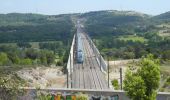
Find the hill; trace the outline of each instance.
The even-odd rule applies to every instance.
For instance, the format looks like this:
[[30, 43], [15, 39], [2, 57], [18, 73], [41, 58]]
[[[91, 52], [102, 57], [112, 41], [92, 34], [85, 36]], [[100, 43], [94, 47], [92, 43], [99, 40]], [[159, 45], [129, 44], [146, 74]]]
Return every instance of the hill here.
[[[166, 57], [163, 56], [166, 56], [165, 50], [167, 53], [170, 47], [169, 43], [170, 39], [169, 38], [165, 38], [159, 35], [160, 27], [157, 27], [158, 24], [155, 19], [156, 17], [157, 16], [153, 16], [136, 12], [132, 11], [123, 11], [110, 10], [106, 11], [98, 11], [81, 14], [81, 18], [82, 18], [85, 24], [85, 30], [92, 38], [99, 49], [101, 53], [105, 57], [109, 55], [110, 57], [111, 55], [111, 59], [132, 59], [136, 58], [137, 59], [150, 53], [154, 54], [155, 57], [160, 57], [161, 55], [163, 59], [170, 59]], [[162, 45], [167, 45], [165, 46]]]
[[35, 14], [24, 14], [16, 13], [12, 13], [10, 14], [1, 14], [0, 17], [0, 41], [1, 43], [12, 42], [20, 42], [25, 41], [23, 42], [40, 41], [54, 41], [52, 40], [63, 41], [68, 40], [72, 35], [71, 36], [71, 32], [74, 27], [70, 17], [70, 15], [55, 15], [51, 16]]
[[169, 22], [170, 20], [170, 11], [166, 12], [162, 14], [152, 17], [152, 20], [156, 20], [155, 21], [163, 23], [164, 22]]
[[[115, 58], [117, 54], [117, 56], [121, 58], [133, 58], [135, 55], [135, 58], [140, 58], [144, 54], [151, 53], [155, 53], [156, 56], [159, 56], [158, 52], [153, 49], [165, 48], [163, 49], [168, 51], [169, 47], [168, 43], [169, 39], [165, 38], [158, 35], [160, 27], [155, 26], [159, 23], [155, 23], [155, 18], [164, 19], [168, 19], [168, 12], [157, 16], [153, 16], [145, 14], [132, 11], [126, 11], [108, 10], [105, 11], [95, 11], [86, 13], [78, 14], [51, 15], [27, 14], [12, 13], [10, 14], [0, 14], [0, 43], [15, 42], [30, 42], [34, 41], [38, 42], [45, 41], [61, 41], [65, 45], [71, 40], [74, 33], [76, 33], [74, 22], [76, 18], [80, 18], [84, 24], [85, 28], [84, 30], [95, 40], [98, 47], [102, 52], [106, 52], [110, 51], [115, 53]], [[137, 50], [132, 50], [128, 51], [129, 47]], [[162, 44], [167, 44], [167, 46], [163, 48]], [[120, 52], [122, 53], [126, 52], [126, 54], [119, 54]], [[126, 57], [130, 55], [132, 57]], [[139, 51], [141, 50], [142, 54]]]
[[91, 12], [83, 14], [81, 17], [86, 19], [87, 20], [86, 23], [85, 22], [87, 32], [92, 36], [96, 36], [104, 34], [111, 35], [118, 35], [123, 34], [127, 35], [133, 34], [135, 33], [135, 29], [137, 29], [143, 27], [147, 27], [144, 25], [148, 25], [145, 23], [149, 23], [148, 20], [151, 16], [149, 15], [144, 14], [136, 12], [130, 11], [124, 11], [108, 10], [110, 11], [105, 11]]
[[10, 13], [8, 14], [0, 14], [0, 26], [6, 26], [10, 25], [14, 26], [15, 24], [15, 26], [26, 25], [32, 25], [36, 24], [37, 20], [39, 20], [39, 21], [44, 19], [48, 17], [48, 16], [38, 14], [26, 13], [28, 14], [14, 13]]

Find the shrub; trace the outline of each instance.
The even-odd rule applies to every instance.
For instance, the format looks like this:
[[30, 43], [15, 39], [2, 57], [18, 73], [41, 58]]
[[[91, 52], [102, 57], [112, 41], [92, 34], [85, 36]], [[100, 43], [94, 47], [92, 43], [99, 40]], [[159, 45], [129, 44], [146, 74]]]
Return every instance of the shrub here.
[[115, 90], [118, 90], [119, 88], [118, 80], [117, 79], [113, 79], [115, 80], [112, 80], [112, 85], [113, 85]]

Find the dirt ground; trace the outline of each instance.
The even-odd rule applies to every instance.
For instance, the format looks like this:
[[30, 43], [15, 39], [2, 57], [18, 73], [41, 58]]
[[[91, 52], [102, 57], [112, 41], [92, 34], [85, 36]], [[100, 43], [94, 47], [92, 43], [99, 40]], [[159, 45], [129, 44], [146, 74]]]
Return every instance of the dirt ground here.
[[135, 62], [133, 61], [138, 61], [136, 60], [118, 60], [114, 61], [109, 61], [110, 71], [109, 76], [110, 74], [110, 80], [112, 80], [117, 79], [120, 84], [120, 68], [122, 68], [122, 79], [124, 80], [125, 73], [128, 67], [128, 63]]
[[27, 82], [26, 86], [24, 87], [33, 87], [48, 88], [61, 88], [66, 87], [66, 75], [63, 74], [61, 70], [61, 68], [53, 67], [36, 67], [38, 68], [24, 69], [23, 69], [17, 72], [18, 75]]

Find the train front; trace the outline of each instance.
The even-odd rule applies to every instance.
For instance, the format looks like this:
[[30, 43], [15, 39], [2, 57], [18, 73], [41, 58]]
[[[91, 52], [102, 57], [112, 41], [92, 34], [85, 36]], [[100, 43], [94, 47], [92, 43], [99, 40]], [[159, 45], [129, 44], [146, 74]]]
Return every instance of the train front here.
[[82, 41], [80, 33], [78, 33], [77, 38], [77, 63], [83, 63], [84, 59], [84, 55], [83, 50]]

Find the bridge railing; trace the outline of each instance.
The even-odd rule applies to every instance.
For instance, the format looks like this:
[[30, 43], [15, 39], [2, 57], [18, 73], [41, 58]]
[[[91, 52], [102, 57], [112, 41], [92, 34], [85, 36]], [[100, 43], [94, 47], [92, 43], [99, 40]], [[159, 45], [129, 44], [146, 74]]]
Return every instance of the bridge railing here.
[[74, 55], [73, 57], [74, 51], [75, 38], [75, 34], [72, 41], [71, 49], [70, 47], [70, 52], [67, 64], [68, 78], [68, 80], [69, 86], [67, 87], [71, 88], [72, 81], [71, 76], [72, 71], [73, 73], [73, 65]]
[[[45, 88], [37, 89], [33, 87], [32, 88], [30, 87], [23, 87], [19, 89], [23, 90], [21, 89], [26, 90], [27, 90], [27, 95], [35, 96], [37, 95], [33, 93], [36, 93], [38, 91], [46, 92], [50, 94], [55, 94], [59, 93], [60, 94], [64, 94], [64, 95], [66, 94], [71, 95], [71, 94], [75, 95], [75, 93], [82, 93], [80, 92], [87, 94], [97, 96], [101, 96], [102, 93], [102, 96], [111, 96], [116, 95], [120, 98], [117, 100], [128, 100], [130, 99], [126, 96], [126, 92], [125, 91], [117, 90], [104, 90], [88, 89], [74, 89], [58, 88]], [[170, 93], [168, 92], [158, 92], [157, 97], [157, 99], [155, 100], [170, 100]]]
[[103, 70], [106, 74], [107, 68], [107, 64], [105, 60], [104, 59], [95, 45], [88, 35], [86, 33], [86, 36], [89, 42], [91, 47], [92, 47], [93, 51], [94, 52], [99, 65], [100, 65], [102, 72]]

